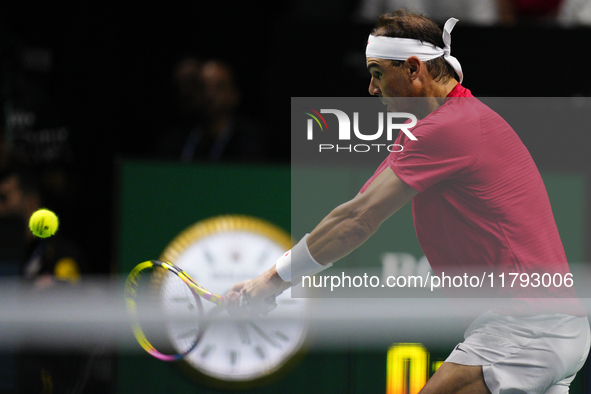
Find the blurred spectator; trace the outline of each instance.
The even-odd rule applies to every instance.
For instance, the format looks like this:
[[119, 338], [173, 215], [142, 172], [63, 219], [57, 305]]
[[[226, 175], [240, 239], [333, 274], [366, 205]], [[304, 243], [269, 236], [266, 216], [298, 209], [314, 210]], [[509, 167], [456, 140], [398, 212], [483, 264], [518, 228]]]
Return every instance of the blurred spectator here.
[[410, 8], [426, 15], [439, 23], [443, 23], [450, 17], [458, 18], [461, 22], [476, 25], [488, 25], [499, 24], [510, 27], [518, 24], [541, 25], [558, 25], [566, 27], [591, 25], [591, 1], [587, 0], [361, 0], [353, 18], [363, 23], [373, 23], [379, 15], [399, 8]]
[[0, 125], [0, 168], [7, 165], [8, 151], [6, 144], [6, 139], [4, 127], [4, 123], [3, 123], [1, 124]]
[[29, 169], [11, 167], [0, 171], [0, 217], [12, 216], [22, 221], [24, 230], [22, 235], [25, 239], [26, 251], [25, 258], [19, 268], [19, 274], [25, 278], [34, 281], [36, 287], [46, 287], [58, 281], [76, 282], [80, 277], [83, 259], [80, 250], [71, 242], [59, 235], [44, 239], [35, 237], [28, 228], [28, 220], [35, 211], [43, 207], [43, 202], [36, 173]]
[[171, 127], [161, 138], [157, 147], [158, 156], [166, 159], [179, 160], [184, 162], [199, 161], [217, 162], [224, 161], [262, 161], [268, 158], [267, 151], [267, 138], [263, 127], [237, 113], [241, 100], [241, 94], [236, 84], [233, 71], [226, 63], [216, 60], [211, 60], [203, 62], [196, 58], [186, 58], [175, 65], [173, 76], [177, 108], [177, 118], [173, 120]]
[[[42, 194], [35, 172], [27, 168], [11, 167], [0, 170], [0, 226], [10, 226], [11, 229], [0, 229], [4, 233], [18, 231], [23, 242], [16, 242], [12, 245], [3, 244], [3, 248], [11, 247], [24, 249], [13, 255], [20, 256], [17, 272], [30, 286], [30, 291], [20, 293], [24, 297], [42, 297], [47, 292], [65, 285], [70, 285], [79, 281], [86, 267], [81, 251], [76, 245], [59, 234], [52, 237], [43, 239], [34, 237], [28, 228], [28, 220], [32, 213], [43, 206]], [[4, 366], [8, 365], [12, 370], [16, 370], [17, 379], [15, 384], [19, 393], [61, 393], [72, 392], [73, 387], [80, 387], [87, 378], [82, 372], [88, 367], [89, 359], [86, 355], [66, 353], [60, 354], [24, 350], [12, 360], [8, 355], [2, 358]], [[3, 250], [1, 255], [8, 255], [7, 251]]]
[[558, 13], [557, 21], [560, 26], [566, 27], [587, 26], [591, 26], [591, 1], [587, 0], [563, 0]]
[[500, 22], [506, 26], [512, 26], [518, 24], [550, 25], [555, 23], [562, 0], [498, 0], [500, 18]]
[[73, 187], [72, 172], [74, 157], [72, 146], [72, 134], [69, 125], [68, 113], [60, 98], [61, 87], [57, 82], [57, 77], [55, 53], [53, 49], [45, 46], [30, 45], [15, 34], [7, 34], [2, 40], [2, 109], [3, 124], [0, 133], [0, 165], [7, 165], [6, 161], [8, 157], [12, 158], [35, 167], [38, 171], [39, 181], [43, 184], [46, 203], [59, 204], [56, 208], [66, 217], [70, 216], [76, 192]]
[[450, 17], [454, 17], [458, 19], [463, 23], [478, 25], [491, 25], [497, 23], [499, 18], [499, 10], [496, 2], [506, 0], [361, 0], [359, 8], [354, 16], [359, 22], [374, 24], [379, 15], [398, 9], [404, 8], [408, 8], [427, 15], [436, 22], [443, 23]]

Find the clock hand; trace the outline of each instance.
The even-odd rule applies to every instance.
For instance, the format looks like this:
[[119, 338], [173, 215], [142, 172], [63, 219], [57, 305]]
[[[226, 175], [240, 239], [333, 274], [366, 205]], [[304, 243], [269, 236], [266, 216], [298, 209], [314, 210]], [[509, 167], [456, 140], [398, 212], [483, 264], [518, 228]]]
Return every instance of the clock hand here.
[[194, 301], [194, 299], [189, 297], [173, 297], [171, 300], [175, 302], [182, 302], [186, 303], [189, 310], [191, 310], [195, 308], [195, 305], [190, 301]]
[[198, 328], [193, 328], [191, 329], [185, 333], [184, 334], [180, 334], [179, 337], [180, 338], [194, 337], [196, 332], [198, 331]]
[[191, 299], [190, 297], [172, 297], [172, 300], [176, 302], [178, 302], [187, 301]]
[[289, 341], [289, 337], [287, 336], [283, 333], [279, 331], [277, 331], [276, 330], [275, 335], [281, 339], [286, 342]]
[[259, 335], [270, 344], [274, 347], [278, 348], [282, 347], [270, 337], [257, 325], [253, 322], [248, 322]]
[[249, 345], [250, 343], [250, 338], [244, 322], [237, 322], [236, 324], [239, 332], [240, 338], [243, 344]]

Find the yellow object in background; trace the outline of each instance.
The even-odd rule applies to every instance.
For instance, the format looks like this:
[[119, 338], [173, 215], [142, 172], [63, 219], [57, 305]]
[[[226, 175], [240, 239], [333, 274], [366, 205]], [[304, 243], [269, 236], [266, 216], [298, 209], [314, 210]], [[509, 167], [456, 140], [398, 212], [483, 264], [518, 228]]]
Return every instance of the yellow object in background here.
[[78, 265], [74, 259], [70, 257], [66, 257], [59, 260], [56, 264], [54, 271], [54, 277], [59, 280], [73, 282], [77, 282], [80, 278], [80, 270]]

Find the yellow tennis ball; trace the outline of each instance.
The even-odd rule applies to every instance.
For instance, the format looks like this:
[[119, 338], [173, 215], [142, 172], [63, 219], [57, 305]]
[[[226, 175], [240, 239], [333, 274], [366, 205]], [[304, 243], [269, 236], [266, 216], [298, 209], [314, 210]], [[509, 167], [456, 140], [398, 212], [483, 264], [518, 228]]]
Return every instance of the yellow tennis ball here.
[[49, 210], [45, 209], [40, 209], [35, 212], [31, 217], [29, 223], [29, 227], [32, 233], [36, 236], [42, 238], [46, 238], [54, 235], [58, 228], [59, 222], [57, 217], [55, 213]]

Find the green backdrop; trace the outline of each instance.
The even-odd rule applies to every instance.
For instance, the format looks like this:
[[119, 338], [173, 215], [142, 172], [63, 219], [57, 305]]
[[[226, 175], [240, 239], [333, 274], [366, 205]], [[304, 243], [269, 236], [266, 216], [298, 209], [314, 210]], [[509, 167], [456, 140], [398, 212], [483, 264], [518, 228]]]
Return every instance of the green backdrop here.
[[[203, 219], [222, 214], [243, 214], [255, 216], [272, 222], [289, 232], [297, 239], [310, 230], [335, 206], [353, 197], [372, 173], [367, 170], [334, 168], [328, 169], [224, 165], [194, 165], [133, 161], [124, 161], [119, 164], [118, 213], [118, 271], [124, 275], [139, 262], [158, 257], [169, 242], [184, 229]], [[386, 391], [386, 350], [364, 350], [352, 345], [345, 345], [340, 351], [309, 351], [281, 379], [259, 388], [240, 391], [244, 393], [299, 393], [303, 391], [329, 393], [378, 393]], [[188, 378], [173, 364], [161, 362], [142, 352], [127, 352], [121, 351], [117, 365], [117, 393], [220, 393], [225, 391], [199, 386]], [[559, 229], [569, 261], [584, 261], [585, 178], [576, 175], [543, 174]], [[414, 232], [410, 204], [383, 224], [382, 229], [364, 245], [338, 264], [343, 267], [355, 267], [361, 262], [379, 267], [381, 255], [386, 251], [410, 252], [418, 259], [422, 253]], [[431, 362], [444, 359], [455, 344], [442, 344], [441, 348], [431, 350]], [[581, 392], [582, 380], [579, 376], [571, 389], [572, 393]]]

